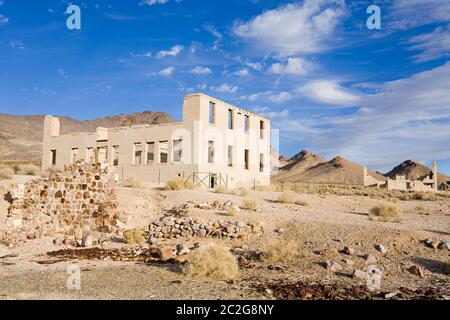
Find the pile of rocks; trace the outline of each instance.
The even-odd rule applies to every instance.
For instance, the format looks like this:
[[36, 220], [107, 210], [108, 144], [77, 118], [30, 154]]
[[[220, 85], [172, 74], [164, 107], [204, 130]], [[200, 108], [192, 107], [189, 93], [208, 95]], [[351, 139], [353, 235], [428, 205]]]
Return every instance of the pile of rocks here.
[[25, 184], [20, 184], [8, 194], [11, 202], [6, 223], [8, 230], [4, 232], [11, 242], [21, 242], [47, 236], [56, 236], [55, 244], [63, 243], [69, 245], [94, 245], [103, 234], [111, 234], [116, 232], [122, 223], [126, 222], [126, 215], [117, 211], [117, 207], [115, 190], [116, 186], [116, 176], [112, 168], [102, 164], [86, 163], [79, 161], [48, 177], [36, 179]]
[[262, 226], [255, 224], [249, 224], [239, 220], [219, 221], [204, 223], [197, 219], [190, 217], [164, 217], [149, 225], [150, 239], [155, 238], [171, 239], [176, 238], [195, 236], [203, 238], [207, 237], [226, 238], [236, 239], [245, 237], [246, 234], [251, 233], [261, 233], [263, 230]]
[[190, 201], [182, 205], [173, 208], [167, 211], [166, 215], [185, 216], [191, 213], [193, 209], [208, 210], [215, 210], [225, 212], [227, 209], [232, 208], [239, 212], [241, 208], [237, 205], [235, 205], [231, 200], [222, 203], [216, 200], [210, 203], [207, 202], [197, 203]]
[[424, 245], [428, 247], [437, 250], [435, 249], [444, 250], [450, 250], [450, 242], [440, 241], [434, 241], [430, 239], [426, 239], [422, 241], [421, 241]]

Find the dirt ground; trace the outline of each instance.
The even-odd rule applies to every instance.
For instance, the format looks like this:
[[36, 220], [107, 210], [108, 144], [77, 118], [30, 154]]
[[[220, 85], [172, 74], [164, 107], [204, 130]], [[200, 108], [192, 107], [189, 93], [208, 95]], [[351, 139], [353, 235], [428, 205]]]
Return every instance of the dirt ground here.
[[[46, 253], [66, 247], [53, 245], [51, 238], [30, 241], [21, 246], [12, 248], [0, 243], [0, 299], [264, 299], [285, 298], [274, 295], [273, 283], [290, 285], [301, 282], [351, 286], [365, 285], [366, 281], [349, 276], [354, 269], [363, 270], [368, 266], [363, 256], [368, 253], [378, 258], [377, 266], [382, 270], [381, 291], [387, 293], [406, 288], [412, 291], [423, 288], [434, 290], [440, 299], [450, 299], [450, 279], [445, 270], [445, 262], [450, 259], [448, 250], [435, 250], [424, 245], [420, 240], [450, 241], [450, 202], [449, 198], [436, 201], [397, 201], [405, 216], [401, 223], [370, 221], [367, 215], [370, 208], [380, 203], [380, 200], [359, 196], [349, 196], [297, 194], [297, 199], [307, 202], [306, 206], [277, 203], [280, 192], [252, 191], [245, 197], [228, 194], [219, 194], [209, 190], [164, 191], [150, 186], [140, 189], [118, 188], [120, 208], [131, 216], [126, 228], [145, 227], [162, 216], [168, 209], [191, 202], [198, 203], [218, 201], [222, 203], [229, 200], [240, 206], [244, 200], [255, 200], [258, 211], [243, 210], [234, 217], [229, 217], [218, 211], [195, 209], [189, 215], [206, 222], [235, 219], [263, 225], [265, 231], [261, 234], [253, 234], [243, 239], [230, 240], [216, 239], [178, 239], [166, 241], [172, 245], [188, 241], [203, 242], [219, 242], [231, 248], [239, 246], [247, 250], [263, 250], [265, 244], [275, 239], [296, 241], [300, 248], [299, 257], [292, 262], [270, 263], [258, 260], [250, 260], [240, 268], [240, 280], [225, 282], [189, 277], [181, 273], [179, 266], [170, 264], [114, 261], [108, 260], [88, 260], [52, 261]], [[81, 269], [81, 290], [67, 290], [67, 265], [77, 263]], [[328, 260], [337, 261], [344, 269], [338, 272], [332, 272], [323, 267], [322, 263]], [[5, 222], [7, 203], [0, 199], [0, 224]], [[423, 278], [405, 270], [414, 264], [424, 270]], [[15, 177], [13, 181], [0, 182], [0, 188], [7, 189], [7, 184], [28, 179], [23, 177]], [[128, 245], [112, 241], [101, 248], [117, 248]], [[347, 246], [356, 250], [352, 256], [337, 251]], [[388, 252], [383, 255], [374, 247], [381, 243]], [[281, 228], [285, 230], [282, 234], [274, 231]]]

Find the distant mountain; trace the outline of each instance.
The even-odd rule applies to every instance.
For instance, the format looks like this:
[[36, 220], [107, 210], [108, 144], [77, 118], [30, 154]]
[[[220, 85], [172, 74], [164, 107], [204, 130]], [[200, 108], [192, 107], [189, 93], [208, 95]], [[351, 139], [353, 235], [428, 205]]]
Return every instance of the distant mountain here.
[[[0, 113], [0, 161], [41, 161], [44, 115], [26, 116], [19, 116]], [[159, 124], [172, 122], [176, 121], [167, 114], [163, 112], [158, 112], [146, 111], [141, 113], [135, 113], [128, 115], [124, 114], [91, 120], [80, 121], [67, 117], [60, 117], [61, 125], [61, 134], [64, 134], [76, 132], [95, 131], [97, 127], [106, 127], [106, 128], [144, 124]]]
[[[360, 165], [347, 160], [341, 157], [337, 157], [329, 161], [328, 161], [321, 157], [306, 151], [301, 151], [291, 159], [289, 164], [280, 169], [280, 171], [273, 177], [273, 181], [288, 182], [317, 183], [344, 184], [353, 185], [363, 185], [363, 177], [364, 167]], [[383, 175], [369, 170], [368, 174], [382, 181], [386, 179]]]
[[[389, 172], [385, 174], [385, 176], [394, 179], [396, 175], [404, 175], [408, 179], [414, 180], [417, 179], [422, 179], [428, 175], [432, 170], [432, 169], [424, 165], [412, 160], [407, 160], [397, 166]], [[438, 173], [438, 184], [444, 183], [450, 181], [450, 177], [440, 173]]]

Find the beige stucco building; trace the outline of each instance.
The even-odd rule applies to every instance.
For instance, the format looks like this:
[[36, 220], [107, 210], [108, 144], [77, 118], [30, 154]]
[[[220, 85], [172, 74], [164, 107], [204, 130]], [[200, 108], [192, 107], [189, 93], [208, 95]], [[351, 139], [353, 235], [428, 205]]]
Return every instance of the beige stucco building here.
[[169, 180], [179, 177], [186, 180], [190, 179], [201, 186], [212, 187], [224, 185], [230, 188], [241, 186], [264, 185], [270, 184], [270, 121], [266, 118], [203, 94], [190, 94], [184, 98], [182, 122], [157, 125], [138, 125], [129, 127], [107, 128], [97, 128], [96, 132], [88, 132], [60, 135], [60, 119], [50, 116], [45, 117], [42, 167], [44, 171], [52, 167], [61, 168], [78, 160], [105, 163], [115, 167], [120, 180], [135, 177], [143, 181], [161, 185]]

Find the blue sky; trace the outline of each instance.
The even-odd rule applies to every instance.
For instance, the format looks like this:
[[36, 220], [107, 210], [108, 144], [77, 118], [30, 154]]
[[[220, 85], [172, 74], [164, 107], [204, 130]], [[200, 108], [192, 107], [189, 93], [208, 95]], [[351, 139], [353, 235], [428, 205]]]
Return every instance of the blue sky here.
[[[439, 170], [450, 175], [450, 0], [389, 0], [380, 1], [309, 0], [301, 1], [247, 0], [207, 1], [194, 0], [60, 1], [0, 0], [0, 112], [18, 114], [53, 114], [85, 119], [146, 110], [164, 111], [181, 120], [182, 96], [194, 92], [204, 92], [231, 103], [271, 117], [273, 127], [281, 130], [281, 152], [290, 156], [304, 148], [328, 158], [340, 155], [384, 173], [407, 158], [430, 164], [431, 160], [438, 160]], [[71, 3], [81, 7], [82, 30], [67, 30], [65, 10]], [[370, 30], [366, 27], [367, 7], [373, 4], [381, 7], [382, 30]]]

